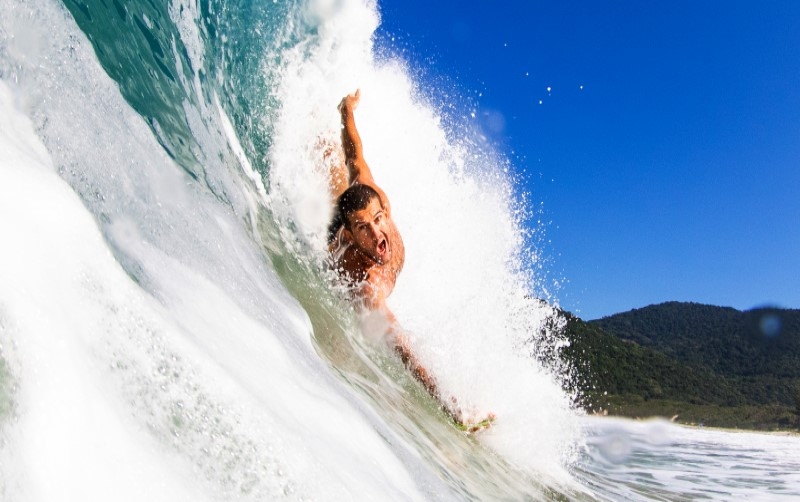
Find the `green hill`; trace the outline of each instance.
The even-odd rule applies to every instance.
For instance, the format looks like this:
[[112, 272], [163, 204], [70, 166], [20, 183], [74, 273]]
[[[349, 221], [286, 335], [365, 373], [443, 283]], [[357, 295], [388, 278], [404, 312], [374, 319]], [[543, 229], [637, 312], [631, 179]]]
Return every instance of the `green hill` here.
[[607, 317], [590, 323], [616, 336], [662, 352], [684, 362], [706, 366], [718, 373], [729, 376], [773, 375], [780, 377], [800, 377], [800, 310], [790, 310], [770, 308], [758, 309], [743, 312], [733, 309], [690, 303], [670, 302]]
[[587, 323], [567, 313], [565, 335], [571, 344], [562, 350], [562, 357], [575, 368], [579, 379], [571, 383], [578, 388], [581, 402], [588, 410], [628, 416], [678, 416], [679, 421], [717, 426], [768, 429], [797, 427], [800, 423], [800, 311], [769, 308], [742, 312], [734, 309], [689, 303], [670, 302], [631, 311]]

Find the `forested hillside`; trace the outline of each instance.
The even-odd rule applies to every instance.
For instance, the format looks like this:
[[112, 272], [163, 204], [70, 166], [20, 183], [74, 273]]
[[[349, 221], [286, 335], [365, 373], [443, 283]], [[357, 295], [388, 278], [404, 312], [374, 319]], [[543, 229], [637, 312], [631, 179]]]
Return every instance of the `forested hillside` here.
[[690, 303], [671, 302], [652, 306], [604, 318], [590, 323], [613, 335], [659, 351], [683, 362], [706, 366], [720, 374], [731, 376], [773, 375], [783, 377], [800, 377], [800, 310], [765, 308], [742, 312], [734, 309]]
[[582, 403], [587, 409], [631, 416], [677, 416], [680, 421], [722, 426], [760, 428], [790, 428], [800, 426], [800, 310], [760, 309], [743, 312], [734, 309], [696, 304], [671, 302], [630, 311], [587, 323], [567, 313], [566, 334], [571, 343], [561, 353], [577, 370]]

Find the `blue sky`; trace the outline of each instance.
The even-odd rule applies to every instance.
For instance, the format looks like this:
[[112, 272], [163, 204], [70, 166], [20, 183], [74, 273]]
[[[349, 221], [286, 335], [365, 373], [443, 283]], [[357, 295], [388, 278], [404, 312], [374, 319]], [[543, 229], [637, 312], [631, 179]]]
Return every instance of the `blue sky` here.
[[500, 2], [385, 0], [378, 4], [383, 18], [378, 37], [403, 51], [412, 68], [422, 68], [431, 86], [442, 76], [456, 84], [456, 93], [476, 101], [486, 129], [523, 176], [534, 201], [544, 202], [551, 276], [567, 280], [558, 295], [562, 306], [587, 320], [665, 301], [690, 301], [747, 309], [767, 304], [800, 309], [800, 1], [616, 1]]

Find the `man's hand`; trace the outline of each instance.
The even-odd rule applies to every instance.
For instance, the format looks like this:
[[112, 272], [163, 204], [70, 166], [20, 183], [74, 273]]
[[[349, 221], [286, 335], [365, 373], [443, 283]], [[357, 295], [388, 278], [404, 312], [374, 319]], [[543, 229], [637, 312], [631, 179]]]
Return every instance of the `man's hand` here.
[[347, 113], [348, 114], [352, 113], [352, 111], [356, 109], [360, 100], [360, 89], [357, 89], [354, 94], [350, 94], [344, 97], [339, 104], [338, 109], [343, 116]]

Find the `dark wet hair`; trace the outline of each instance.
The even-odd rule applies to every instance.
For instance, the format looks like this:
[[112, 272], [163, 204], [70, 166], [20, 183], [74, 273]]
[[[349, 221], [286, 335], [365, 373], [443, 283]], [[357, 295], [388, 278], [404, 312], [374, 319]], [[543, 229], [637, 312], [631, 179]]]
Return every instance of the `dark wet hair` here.
[[349, 225], [348, 216], [357, 211], [365, 209], [373, 199], [378, 199], [381, 203], [379, 193], [370, 186], [360, 183], [351, 186], [343, 193], [338, 197], [333, 219], [328, 228], [328, 238], [329, 242], [333, 240], [340, 227]]

